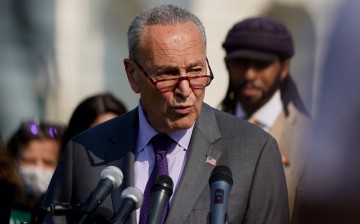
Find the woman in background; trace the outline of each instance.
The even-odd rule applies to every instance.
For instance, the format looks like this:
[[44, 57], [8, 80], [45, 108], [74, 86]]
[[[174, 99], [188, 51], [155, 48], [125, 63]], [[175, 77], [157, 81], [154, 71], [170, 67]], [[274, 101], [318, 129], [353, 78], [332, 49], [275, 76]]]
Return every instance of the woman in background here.
[[51, 178], [59, 160], [61, 152], [61, 141], [63, 129], [63, 126], [52, 124], [45, 122], [41, 122], [37, 120], [30, 120], [21, 123], [20, 127], [18, 129], [8, 142], [7, 147], [15, 163], [23, 185], [25, 193], [25, 198], [13, 206], [11, 218], [14, 223], [24, 221], [29, 222], [34, 216], [38, 209], [43, 196], [46, 191]]
[[126, 108], [122, 102], [110, 93], [101, 93], [87, 98], [81, 102], [75, 109], [71, 117], [66, 130], [63, 137], [62, 142], [62, 147], [64, 147], [69, 140], [74, 136], [79, 133], [89, 128], [127, 112]]

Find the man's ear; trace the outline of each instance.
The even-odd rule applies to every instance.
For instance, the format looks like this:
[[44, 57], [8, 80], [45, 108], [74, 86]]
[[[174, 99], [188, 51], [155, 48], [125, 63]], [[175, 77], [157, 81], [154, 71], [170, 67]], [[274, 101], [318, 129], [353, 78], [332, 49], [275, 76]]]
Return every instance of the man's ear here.
[[127, 72], [127, 77], [130, 85], [132, 89], [135, 93], [139, 93], [140, 91], [139, 85], [138, 83], [136, 70], [135, 66], [136, 66], [134, 62], [132, 60], [128, 59], [124, 59], [123, 63], [124, 63], [126, 74]]
[[290, 59], [287, 59], [283, 61], [281, 65], [281, 80], [285, 80], [289, 74], [290, 66]]

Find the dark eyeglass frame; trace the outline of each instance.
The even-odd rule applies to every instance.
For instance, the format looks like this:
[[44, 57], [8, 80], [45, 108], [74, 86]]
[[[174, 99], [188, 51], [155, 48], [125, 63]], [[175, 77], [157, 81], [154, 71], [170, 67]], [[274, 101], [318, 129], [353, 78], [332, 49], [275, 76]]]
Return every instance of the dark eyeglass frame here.
[[[190, 76], [183, 76], [166, 79], [161, 79], [159, 80], [155, 79], [147, 73], [139, 63], [134, 59], [129, 59], [132, 61], [137, 65], [142, 72], [148, 79], [154, 85], [155, 89], [162, 93], [164, 92], [171, 91], [175, 90], [177, 88], [181, 81], [186, 80], [187, 80], [189, 84], [192, 89], [202, 89], [208, 86], [214, 78], [214, 76], [211, 68], [207, 58], [206, 59], [207, 65], [209, 69], [210, 75], [206, 75]], [[210, 80], [205, 86], [200, 88], [196, 87], [193, 87], [190, 81], [191, 79], [195, 79], [196, 78], [210, 78]], [[158, 89], [157, 84], [161, 82], [167, 81], [171, 81], [169, 80], [177, 80], [177, 85], [176, 85], [171, 89], [162, 90]]]

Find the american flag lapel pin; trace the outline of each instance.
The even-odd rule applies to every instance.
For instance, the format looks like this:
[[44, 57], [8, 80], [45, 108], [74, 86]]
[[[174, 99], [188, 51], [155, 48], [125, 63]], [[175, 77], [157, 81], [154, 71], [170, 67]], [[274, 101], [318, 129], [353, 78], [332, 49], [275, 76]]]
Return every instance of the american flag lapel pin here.
[[217, 161], [215, 161], [217, 160], [212, 157], [207, 155], [206, 156], [206, 163], [212, 165], [212, 166], [216, 166]]

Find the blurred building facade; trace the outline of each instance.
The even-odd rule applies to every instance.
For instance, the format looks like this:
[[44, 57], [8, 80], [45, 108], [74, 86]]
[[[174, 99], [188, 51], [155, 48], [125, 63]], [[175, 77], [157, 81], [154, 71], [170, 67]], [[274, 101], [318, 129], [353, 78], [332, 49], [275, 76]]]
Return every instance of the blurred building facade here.
[[203, 22], [206, 28], [208, 57], [215, 76], [213, 83], [207, 88], [205, 102], [217, 108], [225, 93], [228, 81], [225, 66], [223, 62], [224, 52], [221, 45], [229, 28], [238, 21], [251, 16], [266, 15], [284, 22], [294, 35], [296, 51], [291, 67], [291, 74], [297, 82], [300, 93], [312, 114], [316, 115], [317, 90], [321, 80], [320, 71], [328, 35], [341, 0], [265, 0], [243, 1], [230, 0], [218, 1], [192, 0], [181, 1], [169, 0], [138, 0], [134, 1], [126, 0], [118, 1], [114, 0], [96, 1], [80, 0], [76, 1], [66, 0], [40, 0], [36, 1], [14, 0], [0, 0], [0, 131], [6, 140], [22, 120], [34, 117], [55, 122], [66, 123], [77, 104], [89, 95], [102, 91], [110, 91], [124, 102], [130, 110], [138, 104], [138, 96], [133, 93], [128, 83], [122, 61], [127, 55], [126, 35], [128, 26], [133, 17], [145, 9], [162, 4], [174, 4], [188, 9], [196, 14]]

